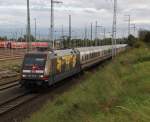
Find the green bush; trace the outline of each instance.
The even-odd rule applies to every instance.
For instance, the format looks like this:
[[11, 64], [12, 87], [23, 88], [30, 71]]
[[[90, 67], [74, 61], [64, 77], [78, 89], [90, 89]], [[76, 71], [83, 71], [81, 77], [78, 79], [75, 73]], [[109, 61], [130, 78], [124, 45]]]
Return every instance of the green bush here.
[[134, 46], [137, 41], [137, 40], [133, 35], [129, 35], [128, 38], [127, 43], [130, 47], [134, 47]]

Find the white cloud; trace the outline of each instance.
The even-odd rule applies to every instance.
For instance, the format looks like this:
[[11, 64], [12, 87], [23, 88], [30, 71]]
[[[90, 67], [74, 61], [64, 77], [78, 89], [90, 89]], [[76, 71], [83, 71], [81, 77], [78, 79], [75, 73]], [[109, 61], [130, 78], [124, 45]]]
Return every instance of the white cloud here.
[[[73, 22], [72, 23], [73, 27], [79, 28], [83, 28], [85, 25], [89, 26], [91, 22], [99, 21], [99, 23], [108, 28], [111, 29], [112, 21], [112, 15], [113, 5], [112, 0], [61, 0], [63, 1], [63, 5], [55, 5], [55, 26], [60, 28], [63, 23], [67, 28], [68, 24], [68, 14], [72, 14], [72, 18]], [[150, 9], [149, 7], [150, 5], [150, 1], [148, 0], [118, 0], [118, 28], [126, 28], [126, 23], [124, 20], [124, 15], [129, 14], [131, 15], [131, 19], [132, 23], [136, 23], [139, 26], [150, 24], [150, 17], [149, 13]], [[26, 23], [26, 0], [1, 0], [0, 9], [1, 13], [0, 20], [0, 27], [9, 27], [13, 28], [17, 27], [19, 28], [25, 27]], [[48, 28], [49, 27], [50, 5], [50, 0], [30, 0], [31, 12], [31, 23], [33, 26], [33, 18], [37, 17], [38, 25], [40, 27]]]

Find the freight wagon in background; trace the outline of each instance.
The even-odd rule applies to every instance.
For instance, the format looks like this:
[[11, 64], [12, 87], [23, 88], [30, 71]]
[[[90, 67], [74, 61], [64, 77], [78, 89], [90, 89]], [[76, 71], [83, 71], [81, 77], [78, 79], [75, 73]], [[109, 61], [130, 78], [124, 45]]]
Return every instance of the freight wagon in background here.
[[[14, 42], [10, 41], [0, 41], [0, 48], [4, 48], [13, 49], [26, 49], [27, 47], [27, 42], [16, 42], [12, 41]], [[33, 42], [31, 43], [32, 47], [33, 48], [42, 47], [47, 48], [48, 46], [48, 42]]]
[[6, 48], [6, 44], [9, 42], [4, 41], [0, 41], [0, 48]]

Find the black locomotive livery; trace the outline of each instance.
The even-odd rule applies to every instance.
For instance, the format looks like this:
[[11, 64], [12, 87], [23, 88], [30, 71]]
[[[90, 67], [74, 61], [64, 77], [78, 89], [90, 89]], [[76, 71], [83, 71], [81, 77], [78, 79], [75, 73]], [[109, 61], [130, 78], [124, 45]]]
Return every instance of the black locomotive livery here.
[[[90, 67], [95, 64], [99, 62], [112, 57], [112, 52], [113, 48], [110, 44], [110, 46], [86, 47], [71, 49], [64, 50], [60, 50], [44, 52], [35, 52], [27, 53], [24, 57], [21, 73], [21, 85], [26, 87], [31, 85], [34, 86], [41, 86], [45, 85], [50, 86], [64, 79], [74, 75], [80, 72], [86, 68]], [[115, 46], [117, 54], [123, 51], [127, 48], [127, 45], [123, 44], [121, 45], [117, 45]]]

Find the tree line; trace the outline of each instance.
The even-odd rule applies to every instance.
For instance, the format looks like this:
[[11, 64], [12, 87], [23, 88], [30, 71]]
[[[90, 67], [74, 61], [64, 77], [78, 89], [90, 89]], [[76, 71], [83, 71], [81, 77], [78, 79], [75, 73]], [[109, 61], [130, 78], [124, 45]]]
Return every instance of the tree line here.
[[[82, 47], [95, 46], [110, 45], [112, 44], [112, 40], [111, 38], [99, 39], [92, 40], [86, 39], [72, 39], [68, 37], [67, 38], [63, 38], [59, 40], [55, 40], [55, 44], [56, 46], [58, 42], [61, 49], [62, 48], [69, 48]], [[138, 35], [138, 37], [136, 37], [132, 35], [130, 35], [126, 38], [119, 38], [116, 40], [117, 44], [127, 44], [132, 47], [134, 46], [137, 47], [141, 45], [139, 44], [143, 42], [149, 44], [150, 44], [150, 30], [139, 30]], [[32, 42], [38, 42], [40, 41], [49, 42], [49, 40], [36, 40], [34, 36], [32, 35], [31, 34], [30, 38]], [[20, 37], [17, 39], [18, 42], [26, 42], [27, 36], [25, 35], [22, 37]], [[8, 40], [8, 39], [7, 36], [3, 36], [5, 37], [0, 37], [0, 41], [3, 41]], [[11, 41], [16, 41], [16, 40], [16, 39], [11, 38], [13, 39], [9, 39]]]
[[138, 35], [138, 37], [137, 38], [132, 35], [129, 35], [126, 43], [131, 47], [138, 47], [142, 44], [140, 43], [147, 43], [145, 44], [150, 45], [150, 31], [148, 30], [139, 30]]

